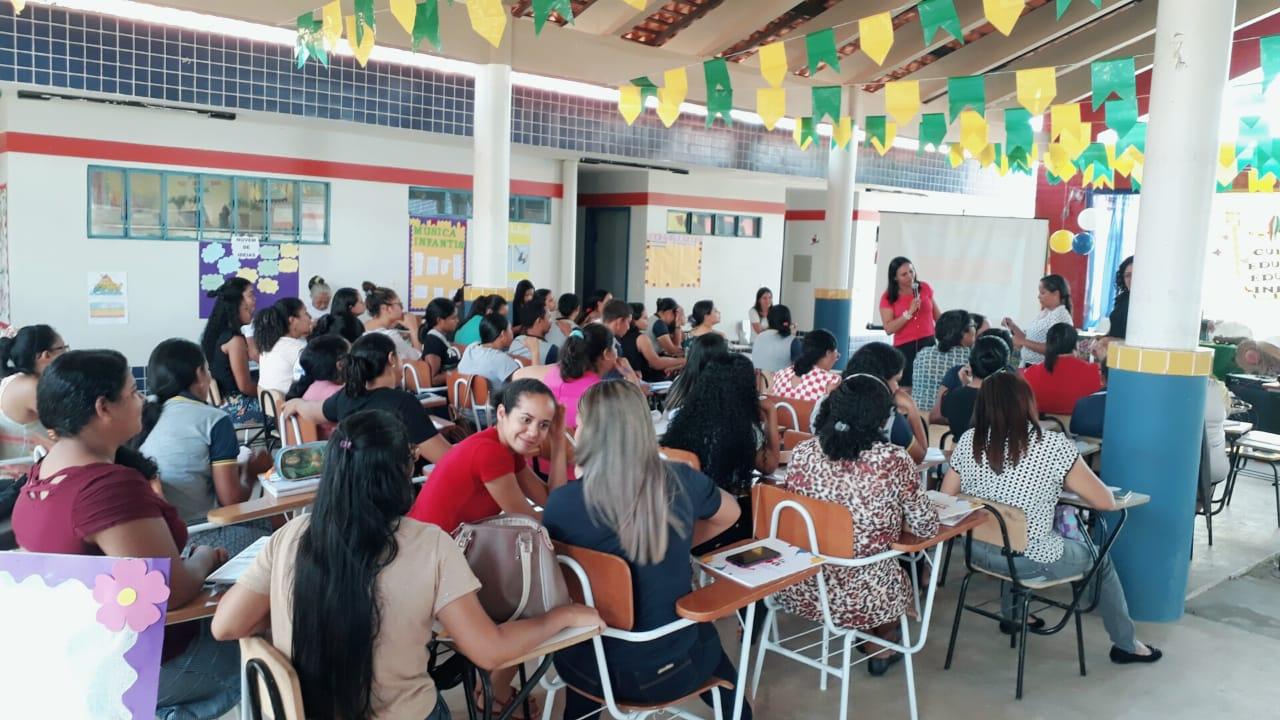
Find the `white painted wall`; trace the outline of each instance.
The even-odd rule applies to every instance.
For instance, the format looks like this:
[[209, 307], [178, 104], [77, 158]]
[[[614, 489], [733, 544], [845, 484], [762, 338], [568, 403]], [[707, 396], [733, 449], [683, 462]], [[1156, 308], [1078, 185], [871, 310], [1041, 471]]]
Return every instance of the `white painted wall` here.
[[[135, 166], [130, 163], [7, 152], [3, 157], [8, 171], [13, 315], [15, 324], [47, 323], [55, 326], [74, 348], [109, 347], [125, 353], [132, 364], [142, 365], [157, 342], [171, 336], [197, 338], [204, 324], [197, 317], [197, 242], [88, 239], [85, 191], [89, 164]], [[5, 131], [333, 161], [466, 174], [471, 170], [470, 140], [329, 121], [294, 119], [271, 114], [239, 113], [235, 121], [219, 121], [188, 113], [79, 103], [20, 100], [6, 87], [0, 89], [0, 117]], [[312, 275], [321, 274], [336, 288], [368, 280], [392, 287], [407, 297], [407, 184], [308, 177], [331, 182], [331, 240], [328, 246], [303, 246], [301, 257], [301, 285]], [[130, 323], [120, 326], [92, 326], [87, 323], [86, 272], [104, 270], [128, 272]], [[556, 277], [552, 244], [558, 239], [561, 202], [552, 203], [552, 225], [534, 225], [529, 269], [534, 283], [545, 287]], [[516, 151], [512, 159], [512, 179], [559, 183], [561, 165], [553, 156]], [[254, 175], [234, 168], [202, 167], [196, 170]]]

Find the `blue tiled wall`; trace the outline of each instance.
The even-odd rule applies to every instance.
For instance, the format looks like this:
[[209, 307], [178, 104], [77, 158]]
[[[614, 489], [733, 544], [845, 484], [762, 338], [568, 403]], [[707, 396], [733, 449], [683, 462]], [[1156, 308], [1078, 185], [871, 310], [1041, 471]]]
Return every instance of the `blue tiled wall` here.
[[[9, 3], [0, 3], [0, 81], [190, 104], [219, 109], [264, 111], [463, 136], [472, 135], [473, 81], [464, 76], [376, 61], [361, 69], [351, 57], [334, 56], [328, 69], [313, 61], [300, 70], [295, 68], [291, 47], [33, 5], [16, 18]], [[824, 152], [798, 150], [789, 134], [743, 124], [705, 129], [702, 118], [684, 117], [667, 130], [651, 111], [629, 128], [611, 103], [518, 86], [513, 90], [513, 143], [653, 161], [818, 177], [825, 175]], [[859, 150], [858, 182], [905, 188], [999, 196], [1009, 193], [1017, 181], [978, 169], [972, 162], [953, 170], [942, 154], [892, 150], [884, 158], [865, 148]]]

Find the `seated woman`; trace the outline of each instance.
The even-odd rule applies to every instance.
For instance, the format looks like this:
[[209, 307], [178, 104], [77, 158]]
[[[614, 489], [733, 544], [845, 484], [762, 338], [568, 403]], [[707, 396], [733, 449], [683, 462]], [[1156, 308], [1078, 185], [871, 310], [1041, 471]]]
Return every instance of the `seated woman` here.
[[532, 302], [535, 291], [535, 287], [529, 279], [523, 279], [518, 282], [513, 294], [510, 306], [510, 315], [509, 320], [512, 325], [514, 335], [518, 336], [523, 334], [525, 327], [521, 321], [523, 309], [526, 305]]
[[592, 292], [587, 299], [579, 309], [575, 318], [575, 323], [579, 326], [584, 326], [600, 319], [604, 308], [613, 298], [613, 294], [607, 290], [598, 289]]
[[306, 307], [309, 317], [314, 321], [327, 314], [332, 298], [331, 289], [323, 277], [317, 275], [310, 278], [307, 285], [309, 300]]
[[794, 362], [775, 373], [769, 390], [770, 394], [785, 399], [816, 401], [830, 392], [840, 381], [840, 375], [831, 370], [839, 358], [836, 339], [828, 330], [816, 329], [806, 334], [802, 341], [802, 352]]
[[684, 322], [683, 311], [673, 298], [658, 298], [654, 316], [649, 328], [649, 334], [659, 352], [664, 356], [673, 357], [683, 357], [685, 353], [683, 346], [684, 335], [683, 326]]
[[[29, 552], [169, 559], [169, 608], [191, 603], [202, 590], [204, 579], [227, 559], [227, 551], [200, 545], [183, 554], [189, 537], [178, 511], [155, 492], [147, 480], [155, 475], [155, 464], [123, 446], [142, 429], [143, 400], [125, 357], [114, 350], [69, 351], [47, 366], [39, 383], [37, 400], [41, 421], [59, 437], [45, 458], [35, 465], [14, 506], [12, 521], [18, 546]], [[206, 622], [188, 622], [165, 628], [159, 683], [157, 718], [214, 720], [234, 707], [239, 697], [239, 660], [235, 647], [221, 646], [213, 640]]]
[[559, 297], [557, 305], [557, 315], [553, 321], [547, 335], [548, 342], [561, 347], [573, 330], [579, 327], [574, 319], [581, 305], [577, 295], [573, 293], [565, 293]]
[[52, 443], [45, 428], [40, 422], [37, 409], [37, 386], [40, 376], [52, 361], [67, 351], [68, 345], [49, 325], [31, 325], [18, 330], [12, 337], [0, 337], [0, 403], [0, 460], [30, 460], [36, 447], [50, 448]]
[[460, 358], [449, 337], [458, 329], [458, 314], [456, 304], [445, 298], [435, 298], [427, 306], [424, 322], [420, 330], [420, 343], [422, 347], [421, 360], [429, 365], [431, 378], [419, 378], [431, 387], [445, 386], [447, 373], [456, 367]]
[[[824, 402], [815, 427], [816, 436], [795, 446], [783, 485], [796, 493], [848, 507], [853, 519], [855, 559], [886, 552], [905, 528], [917, 536], [930, 537], [938, 533], [939, 518], [922, 486], [914, 461], [904, 450], [884, 440], [882, 430], [893, 411], [893, 397], [888, 385], [874, 375], [856, 374], [846, 379]], [[891, 641], [899, 641], [899, 620], [912, 606], [912, 586], [900, 562], [886, 560], [857, 568], [835, 568], [827, 571], [826, 588], [832, 618], [841, 627], [864, 630]], [[778, 598], [789, 611], [817, 622], [823, 621], [816, 580], [811, 579], [781, 592]], [[873, 657], [867, 664], [871, 676], [883, 675], [902, 655], [895, 652]]]
[[401, 367], [393, 341], [383, 333], [368, 333], [351, 346], [350, 351], [339, 363], [344, 384], [343, 390], [321, 401], [298, 398], [287, 401], [280, 412], [283, 422], [295, 414], [314, 424], [337, 423], [357, 412], [371, 409], [384, 410], [399, 418], [406, 428], [411, 446], [416, 457], [428, 463], [437, 463], [452, 446], [438, 432], [417, 397], [401, 388]]
[[221, 408], [230, 414], [236, 425], [261, 423], [263, 419], [262, 410], [257, 396], [258, 388], [249, 368], [249, 348], [241, 328], [252, 320], [256, 303], [255, 289], [247, 279], [233, 278], [208, 295], [216, 299], [199, 342], [206, 357], [212, 378], [217, 384], [222, 400]]
[[[320, 336], [310, 340], [301, 354], [299, 361], [302, 372], [301, 377], [294, 381], [285, 395], [286, 400], [300, 399], [322, 403], [342, 390], [342, 377], [340, 364], [350, 349], [350, 345], [340, 336]], [[336, 423], [327, 422], [317, 425], [318, 437], [322, 440], [327, 440], [336, 426]], [[284, 438], [287, 428], [282, 426], [281, 433]]]
[[1024, 377], [1032, 390], [1039, 412], [1046, 414], [1070, 414], [1079, 400], [1100, 390], [1102, 385], [1099, 365], [1074, 357], [1079, 335], [1072, 325], [1067, 323], [1058, 323], [1048, 329], [1045, 342], [1045, 361], [1024, 369]]
[[313, 327], [312, 337], [329, 334], [341, 336], [349, 343], [355, 342], [365, 331], [363, 323], [358, 317], [366, 311], [363, 300], [354, 288], [341, 288], [333, 296], [330, 306], [330, 312], [317, 320]]
[[549, 369], [543, 377], [543, 381], [550, 390], [557, 403], [564, 408], [564, 423], [567, 428], [577, 427], [577, 413], [579, 400], [588, 388], [602, 381], [604, 377], [614, 370], [617, 361], [612, 333], [601, 324], [595, 323], [574, 331], [565, 342], [560, 352], [557, 364]]
[[465, 347], [479, 341], [479, 325], [482, 319], [491, 313], [490, 308], [493, 296], [484, 295], [472, 300], [467, 319], [457, 330], [454, 335], [454, 343]]
[[[943, 376], [938, 387], [933, 406], [927, 414], [928, 422], [936, 424], [947, 424], [947, 419], [942, 412], [942, 407], [946, 394], [952, 391], [963, 387], [971, 376], [971, 366], [967, 363], [962, 365], [953, 366]], [[1003, 327], [992, 328], [983, 320], [974, 319], [973, 322], [978, 329], [977, 339], [980, 340], [985, 337], [999, 337], [1009, 349], [1014, 347], [1013, 334]], [[1011, 370], [1014, 364], [1014, 357], [1011, 349], [1009, 363]], [[981, 318], [981, 316], [970, 314], [970, 318]], [[957, 437], [961, 433], [955, 433]]]
[[[634, 632], [648, 631], [676, 620], [675, 601], [692, 590], [691, 549], [722, 534], [739, 516], [737, 504], [705, 476], [684, 465], [660, 460], [647, 404], [641, 392], [628, 382], [606, 382], [595, 385], [581, 398], [581, 423], [577, 431], [574, 457], [584, 479], [556, 489], [548, 499], [543, 521], [553, 539], [624, 558], [630, 566], [635, 606]], [[643, 644], [606, 639], [603, 644], [614, 692], [620, 701], [632, 703], [661, 703], [684, 697], [714, 676], [736, 682], [736, 672], [712, 623], [702, 623]], [[585, 642], [556, 653], [554, 661], [558, 674], [573, 686], [599, 697], [602, 693], [593, 646]], [[572, 690], [566, 694], [564, 717], [579, 718], [600, 710], [597, 704]], [[722, 693], [722, 720], [731, 717], [734, 703]], [[751, 719], [751, 711], [744, 701], [742, 718]], [[701, 698], [710, 705], [709, 693]]]
[[670, 419], [677, 414], [694, 387], [698, 385], [704, 370], [713, 359], [730, 356], [727, 340], [717, 332], [698, 337], [689, 345], [685, 368], [673, 383], [668, 393], [664, 407], [664, 411]]
[[797, 344], [793, 331], [790, 309], [784, 305], [772, 305], [767, 312], [767, 329], [755, 334], [752, 343], [751, 359], [756, 369], [769, 373], [776, 373], [791, 364], [798, 356], [797, 350], [803, 348], [803, 343]]
[[912, 398], [921, 412], [928, 413], [934, 405], [943, 376], [952, 368], [968, 362], [970, 349], [976, 340], [976, 328], [969, 313], [962, 310], [949, 310], [941, 314], [936, 323], [935, 332], [936, 344], [922, 349], [916, 355], [913, 366], [913, 383], [911, 387]]
[[773, 293], [768, 287], [760, 287], [756, 293], [756, 299], [748, 314], [752, 339], [766, 330], [766, 325], [768, 314], [773, 305]]
[[936, 408], [947, 422], [951, 433], [957, 439], [971, 427], [972, 419], [979, 392], [985, 380], [995, 374], [1013, 370], [1009, 367], [1011, 348], [1001, 337], [989, 335], [981, 338], [975, 343], [969, 358], [968, 383], [942, 395], [941, 408]]
[[[887, 424], [885, 438], [893, 444], [905, 448], [915, 463], [923, 462], [928, 446], [924, 421], [908, 390], [899, 386], [905, 367], [905, 356], [897, 347], [881, 342], [872, 342], [863, 346], [853, 353], [844, 372], [845, 379], [856, 374], [867, 374], [883, 380], [893, 394], [895, 409], [891, 422]], [[811, 426], [816, 424], [817, 413], [822, 408], [819, 403], [811, 420]]]
[[[1017, 373], [1003, 372], [987, 378], [979, 392], [972, 428], [961, 436], [950, 459], [951, 467], [943, 481], [942, 492], [953, 495], [961, 493], [1013, 506], [1025, 512], [1028, 542], [1024, 554], [1013, 559], [1014, 566], [1023, 577], [1062, 578], [1082, 574], [1093, 564], [1096, 551], [1087, 540], [1068, 540], [1054, 530], [1055, 507], [1064, 488], [1079, 495], [1090, 507], [1100, 511], [1114, 510], [1115, 498], [1080, 457], [1072, 440], [1062, 433], [1041, 430], [1031, 389]], [[1098, 571], [1100, 583], [1097, 608], [1112, 642], [1111, 661], [1121, 664], [1157, 662], [1163, 653], [1138, 641], [1122, 588], [1110, 557], [1103, 559]], [[999, 573], [1007, 573], [1007, 560], [1000, 547], [975, 541], [972, 546], [972, 562]], [[1002, 630], [1012, 633], [1017, 625], [1012, 594], [1002, 583]], [[1040, 627], [1044, 620], [1029, 618], [1029, 624]]]
[[410, 441], [402, 424], [386, 412], [373, 410], [355, 413], [342, 422], [329, 445], [313, 510], [281, 527], [222, 600], [213, 619], [213, 632], [218, 639], [235, 640], [270, 630], [271, 642], [289, 658], [297, 673], [305, 707], [326, 717], [446, 720], [451, 717], [428, 671], [428, 648], [437, 619], [464, 655], [481, 668], [492, 669], [520, 657], [565, 628], [600, 624], [594, 609], [568, 604], [543, 616], [494, 625], [475, 595], [480, 586], [458, 545], [441, 528], [404, 517], [413, 497], [413, 464], [404, 449]]
[[457, 369], [461, 374], [483, 376], [488, 380], [490, 393], [499, 393], [513, 373], [521, 367], [520, 363], [507, 353], [513, 340], [509, 325], [505, 316], [497, 313], [492, 313], [483, 319], [480, 325], [480, 343], [469, 345], [463, 353]]
[[[185, 339], [174, 338], [162, 342], [152, 351], [147, 368], [149, 394], [143, 410], [142, 430], [129, 444], [157, 463], [164, 498], [176, 509], [186, 525], [206, 523], [209, 510], [248, 501], [257, 474], [271, 469], [271, 455], [262, 449], [250, 455], [244, 465], [239, 461], [240, 449], [230, 415], [206, 404], [210, 378], [204, 356], [199, 346]], [[193, 536], [188, 542], [224, 548], [233, 556], [270, 530], [268, 525], [240, 524], [222, 527]]]
[[302, 301], [295, 298], [283, 298], [271, 306], [258, 312], [254, 319], [254, 335], [259, 351], [259, 388], [283, 393], [287, 392], [294, 379], [294, 370], [312, 327], [311, 317]]
[[690, 316], [692, 328], [685, 336], [683, 346], [687, 350], [693, 340], [704, 335], [714, 333], [723, 336], [723, 333], [715, 329], [715, 325], [719, 324], [722, 315], [711, 300], [701, 300], [694, 303]]
[[657, 382], [667, 380], [685, 364], [684, 358], [663, 357], [658, 351], [648, 333], [649, 319], [642, 303], [631, 303], [632, 323], [626, 333], [619, 338], [623, 351], [623, 355], [635, 372], [639, 374], [641, 379], [646, 382]]
[[521, 324], [523, 332], [512, 341], [509, 354], [513, 357], [527, 359], [531, 365], [543, 365], [555, 362], [558, 355], [558, 347], [547, 341], [547, 334], [552, 326], [544, 305], [531, 301], [523, 306]]
[[[366, 292], [365, 302], [370, 318], [364, 323], [366, 331], [384, 334], [394, 342], [399, 360], [410, 361], [419, 359], [422, 351], [414, 346], [417, 341], [417, 333], [407, 328], [405, 323], [416, 324], [416, 317], [405, 315], [403, 303], [394, 290], [366, 282], [363, 286]], [[405, 321], [409, 317], [414, 317], [413, 321]]]

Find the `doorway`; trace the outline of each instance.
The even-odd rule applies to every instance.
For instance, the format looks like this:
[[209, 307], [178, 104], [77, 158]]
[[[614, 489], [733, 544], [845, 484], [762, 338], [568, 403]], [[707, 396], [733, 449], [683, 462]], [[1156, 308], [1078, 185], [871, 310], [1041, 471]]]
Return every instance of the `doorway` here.
[[598, 289], [607, 289], [617, 297], [626, 297], [627, 293], [631, 208], [621, 207], [617, 208], [587, 208], [585, 215], [585, 244], [583, 282], [583, 298]]

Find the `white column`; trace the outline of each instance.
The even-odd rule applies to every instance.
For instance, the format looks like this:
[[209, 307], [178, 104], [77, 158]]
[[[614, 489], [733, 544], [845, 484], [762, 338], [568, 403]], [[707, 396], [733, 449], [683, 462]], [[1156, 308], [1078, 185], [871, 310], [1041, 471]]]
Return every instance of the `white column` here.
[[[853, 231], [853, 212], [855, 208], [855, 176], [857, 161], [856, 139], [846, 150], [836, 147], [828, 149], [827, 184], [823, 241], [826, 245], [824, 256], [826, 267], [824, 271], [819, 273], [820, 287], [826, 289], [848, 289], [850, 285], [850, 266], [852, 255]], [[856, 118], [854, 107], [857, 90], [849, 87], [844, 96], [844, 112]]]
[[1234, 1], [1162, 0], [1158, 3], [1153, 79], [1134, 275], [1126, 345], [1173, 350], [1194, 349], [1197, 345], [1210, 208], [1214, 194], [1214, 165], [1219, 143], [1218, 132], [1234, 27]]
[[878, 212], [867, 208], [867, 195], [859, 192], [854, 212], [850, 281], [852, 308], [851, 330], [854, 336], [865, 334], [867, 325], [873, 322], [878, 325], [882, 322], [875, 310], [880, 292], [881, 279], [876, 272], [876, 263], [879, 217]]
[[492, 288], [507, 287], [506, 275], [510, 193], [511, 68], [508, 63], [495, 62], [476, 66], [473, 134], [474, 160], [472, 219], [468, 229], [467, 246], [467, 282], [473, 286]]
[[558, 260], [557, 264], [558, 276], [553, 287], [557, 295], [574, 291], [576, 279], [577, 231], [578, 203], [578, 183], [579, 163], [578, 159], [566, 159], [561, 162], [562, 190]]

